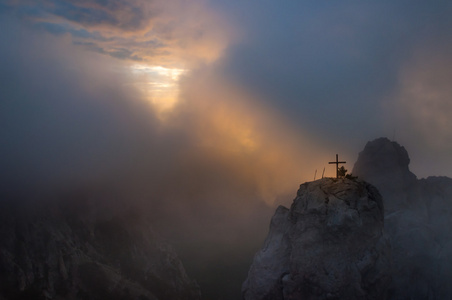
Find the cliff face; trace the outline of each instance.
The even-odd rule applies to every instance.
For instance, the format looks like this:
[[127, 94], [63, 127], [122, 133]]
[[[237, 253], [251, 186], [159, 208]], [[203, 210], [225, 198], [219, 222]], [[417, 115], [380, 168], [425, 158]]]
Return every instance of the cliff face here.
[[452, 277], [452, 179], [445, 177], [430, 177], [418, 180], [409, 169], [410, 160], [407, 151], [402, 146], [385, 138], [380, 138], [368, 143], [360, 154], [353, 170], [354, 174], [376, 186], [382, 194], [385, 208], [385, 229], [393, 247], [394, 267], [394, 283], [390, 299], [452, 299], [452, 288], [448, 280]]
[[24, 205], [2, 202], [0, 212], [0, 299], [150, 299], [200, 299], [199, 288], [188, 278], [182, 265], [172, 248], [160, 240], [147, 222], [136, 214], [125, 212], [106, 213], [107, 207], [74, 201], [62, 203], [39, 203]]
[[290, 209], [280, 206], [272, 219], [269, 234], [262, 249], [256, 254], [247, 279], [243, 285], [243, 295], [245, 300], [266, 299], [385, 299], [390, 281], [391, 256], [389, 243], [383, 234], [383, 204], [380, 195], [376, 189], [364, 182], [345, 179], [327, 179], [319, 180], [301, 185]]

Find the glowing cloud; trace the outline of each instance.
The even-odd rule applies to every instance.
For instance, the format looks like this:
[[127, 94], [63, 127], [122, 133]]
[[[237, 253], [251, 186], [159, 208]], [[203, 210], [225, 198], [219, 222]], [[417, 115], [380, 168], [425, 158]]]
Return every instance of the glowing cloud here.
[[151, 66], [136, 64], [131, 66], [131, 70], [133, 74], [138, 76], [138, 77], [134, 84], [141, 92], [144, 98], [150, 101], [153, 105], [161, 120], [165, 120], [165, 113], [174, 108], [178, 101], [179, 91], [178, 85], [180, 76], [187, 72], [185, 69], [167, 68], [160, 66]]
[[9, 1], [7, 5], [19, 12], [33, 26], [57, 36], [63, 35], [70, 38], [73, 44], [77, 47], [129, 62], [133, 79], [133, 85], [140, 90], [144, 98], [152, 104], [161, 120], [165, 120], [165, 115], [178, 101], [178, 81], [181, 75], [198, 66], [210, 63], [219, 58], [232, 37], [231, 27], [225, 23], [221, 16], [209, 8], [206, 2], [202, 0], [187, 1], [183, 0], [169, 1], [123, 0], [99, 1], [92, 0], [72, 1], [47, 0], [36, 2], [24, 0]]
[[183, 68], [201, 63], [212, 62], [220, 56], [231, 35], [230, 29], [218, 14], [209, 9], [206, 3], [201, 0], [187, 1], [182, 0], [170, 1], [122, 0], [100, 1], [89, 0], [75, 1], [46, 0], [37, 2], [24, 0], [7, 1], [8, 6], [15, 9], [35, 26], [56, 35], [69, 35], [77, 46], [120, 59], [143, 62], [153, 66], [161, 66], [167, 68]]
[[192, 150], [187, 149], [187, 153], [194, 152], [204, 153], [204, 157], [210, 157], [222, 166], [225, 173], [232, 174], [242, 182], [253, 187], [262, 199], [271, 205], [281, 195], [292, 195], [297, 186], [302, 182], [311, 180], [315, 169], [322, 166], [317, 164], [327, 161], [329, 152], [322, 150], [320, 145], [312, 143], [312, 137], [270, 107], [263, 104], [258, 95], [235, 86], [226, 79], [212, 73], [207, 70], [203, 70], [184, 79], [181, 88], [182, 103], [174, 113], [172, 117], [174, 122], [180, 127], [190, 128], [191, 140], [193, 144]]

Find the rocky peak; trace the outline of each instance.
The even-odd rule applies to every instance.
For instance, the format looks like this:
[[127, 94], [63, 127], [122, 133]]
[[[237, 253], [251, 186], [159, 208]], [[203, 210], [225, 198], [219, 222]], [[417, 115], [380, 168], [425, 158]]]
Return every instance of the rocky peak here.
[[369, 142], [365, 146], [364, 150], [359, 153], [359, 157], [354, 166], [352, 173], [375, 185], [397, 185], [403, 187], [409, 186], [411, 184], [416, 180], [416, 176], [409, 170], [410, 159], [408, 153], [404, 147], [386, 138], [382, 137]]
[[448, 228], [452, 228], [452, 179], [445, 177], [429, 177], [425, 179], [417, 180], [415, 175], [409, 171], [408, 165], [410, 160], [407, 152], [404, 147], [385, 138], [380, 138], [368, 143], [360, 154], [352, 172], [377, 187], [383, 198], [385, 210], [385, 231], [392, 245], [392, 254], [394, 263], [393, 274], [394, 281], [390, 299], [394, 300], [411, 299], [452, 299], [452, 288], [447, 280], [452, 277], [452, 233]]
[[243, 286], [243, 295], [245, 300], [270, 299], [384, 299], [391, 279], [389, 275], [390, 261], [389, 245], [383, 234], [383, 206], [380, 194], [374, 187], [364, 182], [347, 179], [338, 179], [326, 178], [316, 181], [302, 184], [290, 209], [280, 206], [271, 220], [270, 231], [262, 249], [256, 254], [247, 279]]

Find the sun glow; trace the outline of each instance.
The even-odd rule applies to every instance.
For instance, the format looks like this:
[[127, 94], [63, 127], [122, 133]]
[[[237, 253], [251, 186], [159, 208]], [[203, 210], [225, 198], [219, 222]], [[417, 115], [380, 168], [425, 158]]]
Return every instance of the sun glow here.
[[188, 71], [184, 69], [161, 67], [163, 66], [153, 66], [138, 64], [136, 64], [131, 66], [132, 73], [139, 76], [141, 79], [136, 84], [137, 86], [157, 111], [158, 115], [161, 119], [164, 119], [165, 113], [173, 109], [178, 102], [179, 90], [179, 78]]

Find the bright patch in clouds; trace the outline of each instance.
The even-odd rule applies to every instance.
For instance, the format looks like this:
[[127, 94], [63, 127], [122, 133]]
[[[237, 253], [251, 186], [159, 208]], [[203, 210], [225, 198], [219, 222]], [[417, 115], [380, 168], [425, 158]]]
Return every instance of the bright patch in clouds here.
[[155, 74], [164, 77], [170, 78], [174, 81], [177, 81], [179, 78], [186, 70], [182, 69], [172, 68], [167, 68], [160, 66], [149, 66], [137, 64], [131, 67], [131, 69], [135, 72], [142, 72], [150, 74]]
[[165, 113], [174, 108], [178, 101], [179, 93], [179, 80], [182, 75], [187, 72], [187, 70], [174, 68], [168, 68], [160, 66], [151, 66], [140, 64], [136, 64], [131, 66], [132, 73], [142, 79], [136, 82], [135, 86], [143, 93], [144, 97], [152, 103], [158, 114], [161, 119], [165, 118]]

